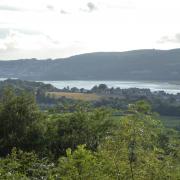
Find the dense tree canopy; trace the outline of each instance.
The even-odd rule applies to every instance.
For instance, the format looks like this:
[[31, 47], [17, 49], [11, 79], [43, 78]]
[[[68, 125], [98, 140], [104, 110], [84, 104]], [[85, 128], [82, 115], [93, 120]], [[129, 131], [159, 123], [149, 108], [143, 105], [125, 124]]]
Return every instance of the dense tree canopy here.
[[34, 99], [31, 95], [24, 93], [19, 96], [14, 93], [12, 89], [6, 89], [2, 98], [2, 100], [0, 104], [0, 153], [1, 155], [9, 153], [13, 147], [17, 147], [22, 149], [31, 150], [38, 148], [38, 144], [40, 147], [39, 141], [43, 132], [41, 131], [43, 130], [40, 124], [40, 120], [42, 119], [42, 115], [37, 106]]
[[180, 179], [180, 134], [174, 130], [164, 128], [161, 122], [157, 118], [155, 114], [151, 112], [151, 106], [144, 101], [141, 101], [134, 104], [130, 104], [126, 113], [118, 119], [112, 117], [112, 111], [103, 108], [97, 109], [91, 109], [81, 106], [74, 112], [53, 113], [41, 112], [37, 106], [34, 99], [31, 95], [24, 93], [18, 95], [9, 89], [5, 91], [0, 103], [0, 179], [15, 180], [37, 179], [58, 180], [60, 179], [65, 180], [102, 180], [118, 180], [116, 179], [149, 180], [170, 179], [175, 180]]

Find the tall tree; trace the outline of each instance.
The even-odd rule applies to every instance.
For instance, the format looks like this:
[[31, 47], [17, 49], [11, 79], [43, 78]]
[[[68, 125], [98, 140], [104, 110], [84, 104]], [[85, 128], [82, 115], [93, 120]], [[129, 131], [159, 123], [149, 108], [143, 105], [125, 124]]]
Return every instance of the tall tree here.
[[3, 95], [0, 105], [0, 155], [4, 155], [10, 152], [13, 147], [18, 147], [24, 149], [31, 149], [33, 145], [35, 149], [36, 145], [36, 144], [39, 139], [39, 136], [42, 132], [42, 128], [39, 127], [40, 124], [38, 124], [42, 116], [35, 102], [34, 97], [28, 94], [24, 93], [18, 96], [15, 93], [12, 89], [6, 89]]
[[176, 168], [177, 164], [173, 163], [172, 159], [175, 158], [169, 154], [167, 155], [165, 151], [159, 144], [159, 138], [164, 130], [159, 120], [154, 119], [150, 112], [149, 105], [144, 102], [138, 102], [137, 104], [129, 106], [128, 115], [122, 118], [120, 122], [119, 129], [116, 133], [112, 136], [107, 137], [105, 142], [100, 147], [100, 159], [102, 159], [104, 171], [112, 175], [112, 179], [133, 179], [131, 180], [140, 179], [144, 179], [148, 180], [155, 179], [173, 179], [176, 175], [176, 178], [179, 177], [177, 173], [175, 173], [174, 168]]

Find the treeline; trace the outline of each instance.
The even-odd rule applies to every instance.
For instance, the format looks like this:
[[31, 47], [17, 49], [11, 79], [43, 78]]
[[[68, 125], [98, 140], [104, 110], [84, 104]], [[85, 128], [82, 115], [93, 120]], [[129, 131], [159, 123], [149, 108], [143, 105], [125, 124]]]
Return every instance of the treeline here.
[[[102, 97], [96, 101], [93, 101], [90, 103], [92, 107], [96, 107], [94, 108], [105, 106], [103, 107], [108, 107], [118, 109], [127, 110], [128, 104], [133, 103], [137, 101], [142, 100], [148, 101], [151, 105], [153, 110], [157, 112], [161, 115], [172, 116], [180, 116], [180, 94], [169, 94], [163, 91], [151, 92], [150, 89], [128, 88], [129, 89], [114, 88], [110, 88], [106, 85], [105, 84], [101, 84], [97, 86], [94, 86], [91, 90], [79, 89], [75, 87], [73, 88], [65, 88], [60, 91], [63, 91], [73, 93], [94, 93]], [[71, 106], [72, 102], [68, 103], [70, 99], [64, 98], [58, 98], [60, 99], [56, 99], [58, 103], [56, 104], [68, 104]], [[67, 101], [64, 100], [67, 99]]]
[[151, 111], [150, 105], [144, 101], [140, 101], [129, 105], [125, 116], [117, 120], [112, 117], [112, 110], [103, 108], [90, 109], [80, 105], [75, 112], [59, 113], [55, 113], [41, 112], [38, 107], [33, 96], [24, 92], [18, 95], [10, 89], [6, 89], [4, 92], [0, 102], [0, 179], [16, 180], [23, 179], [39, 179], [56, 180], [60, 179], [67, 180], [99, 180], [103, 179], [107, 180], [118, 179], [140, 179], [145, 180], [158, 179], [171, 179], [173, 180], [180, 179], [180, 138], [179, 133], [173, 130], [164, 128]]
[[180, 94], [168, 94], [163, 91], [155, 92], [151, 92], [150, 89], [128, 88], [130, 89], [113, 88], [109, 88], [106, 84], [101, 84], [97, 86], [94, 86], [91, 90], [87, 90], [82, 88], [79, 89], [76, 87], [71, 88], [67, 87], [60, 89], [58, 89], [49, 84], [45, 84], [41, 82], [26, 81], [15, 79], [9, 79], [4, 81], [0, 82], [0, 96], [2, 95], [3, 89], [7, 87], [11, 87], [15, 90], [16, 94], [21, 94], [21, 92], [26, 91], [30, 92], [35, 97], [37, 102], [41, 109], [47, 109], [56, 107], [56, 110], [61, 109], [61, 112], [66, 106], [65, 111], [69, 108], [70, 113], [71, 112], [76, 110], [76, 104], [79, 104], [80, 101], [78, 100], [69, 99], [65, 97], [59, 97], [59, 98], [51, 96], [48, 92], [58, 92], [63, 91], [61, 92], [80, 93], [94, 93], [101, 97], [100, 99], [94, 100], [89, 103], [92, 108], [96, 108], [104, 106], [104, 107], [111, 108], [127, 110], [128, 104], [133, 103], [140, 100], [144, 100], [148, 101], [151, 105], [153, 110], [157, 112], [161, 115], [172, 116], [180, 116]]
[[22, 91], [26, 91], [36, 94], [38, 90], [45, 91], [43, 92], [52, 91], [57, 91], [59, 90], [50, 84], [46, 84], [41, 82], [30, 81], [26, 81], [18, 79], [6, 79], [8, 80], [0, 81], [0, 91], [1, 93], [3, 89], [7, 87], [10, 87], [16, 90], [16, 92]]
[[[166, 93], [163, 91], [151, 92], [150, 89], [128, 88], [129, 89], [114, 88], [110, 88], [106, 85], [105, 84], [101, 84], [97, 86], [94, 86], [91, 90], [87, 90], [83, 88], [79, 89], [75, 87], [71, 88], [68, 87], [61, 89], [56, 90], [59, 91], [73, 93], [94, 93], [100, 96], [101, 98], [92, 101], [88, 104], [94, 108], [102, 107], [118, 109], [127, 110], [128, 104], [133, 103], [140, 100], [144, 100], [151, 104], [153, 111], [157, 111], [160, 115], [171, 116], [180, 116], [180, 94], [170, 94]], [[38, 103], [43, 109], [47, 109], [51, 107], [56, 107], [57, 111], [59, 109], [65, 109], [62, 107], [66, 107], [66, 112], [69, 107], [69, 111], [74, 111], [77, 103], [78, 104], [79, 104], [80, 100], [69, 99], [65, 97], [53, 98], [55, 97], [51, 96], [47, 93], [48, 91], [43, 89], [39, 89], [36, 94], [36, 99]]]

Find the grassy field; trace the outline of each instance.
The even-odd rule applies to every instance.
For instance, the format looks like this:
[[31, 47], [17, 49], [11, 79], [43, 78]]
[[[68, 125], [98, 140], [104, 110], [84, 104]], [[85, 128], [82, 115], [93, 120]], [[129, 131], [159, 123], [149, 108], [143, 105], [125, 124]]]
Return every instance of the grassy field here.
[[170, 128], [174, 128], [180, 126], [180, 117], [178, 116], [160, 116], [160, 118], [165, 126]]
[[[96, 94], [81, 93], [77, 93], [61, 92], [48, 92], [48, 93], [50, 96], [55, 98], [64, 97], [71, 99], [77, 100], [88, 101], [100, 100], [103, 97]], [[165, 126], [169, 128], [173, 128], [180, 127], [180, 116], [159, 116], [159, 118], [162, 122], [164, 125]], [[113, 120], [114, 119], [118, 120], [123, 117], [121, 116], [113, 116]]]
[[[175, 128], [180, 127], [180, 117], [178, 116], [159, 116], [158, 120], [159, 119], [160, 119], [165, 127], [170, 128]], [[113, 119], [116, 120], [117, 120], [117, 122], [124, 116], [113, 116]]]
[[48, 94], [52, 97], [58, 98], [61, 97], [65, 97], [71, 99], [86, 101], [92, 101], [101, 99], [101, 96], [99, 96], [95, 94], [80, 93], [76, 93], [62, 92], [48, 92]]

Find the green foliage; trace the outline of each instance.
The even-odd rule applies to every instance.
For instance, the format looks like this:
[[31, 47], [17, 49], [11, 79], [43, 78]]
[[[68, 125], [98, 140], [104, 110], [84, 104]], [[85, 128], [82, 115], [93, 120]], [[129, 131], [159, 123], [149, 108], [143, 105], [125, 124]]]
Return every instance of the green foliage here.
[[[171, 149], [168, 155], [165, 150], [159, 143], [159, 136], [163, 133], [163, 129], [159, 121], [152, 118], [152, 116], [146, 114], [149, 109], [141, 107], [143, 105], [138, 103], [129, 109], [132, 114], [122, 118], [120, 124], [119, 131], [112, 136], [107, 137], [105, 142], [99, 147], [100, 159], [103, 163], [104, 172], [112, 176], [112, 179], [142, 179], [146, 180], [151, 179], [179, 179], [179, 174], [177, 169], [179, 169], [179, 163], [175, 163], [172, 154], [174, 150]], [[174, 147], [176, 144], [176, 151], [179, 151], [176, 143], [172, 143]]]
[[34, 99], [31, 95], [24, 93], [19, 96], [15, 95], [15, 93], [10, 89], [6, 89], [2, 98], [2, 100], [0, 104], [0, 153], [1, 155], [5, 155], [10, 152], [13, 147], [16, 147], [24, 149], [28, 149], [30, 150], [38, 148], [38, 145], [40, 145], [40, 141], [42, 134], [42, 130], [43, 130], [40, 126], [40, 121], [42, 117], [42, 115], [38, 109]]
[[82, 144], [86, 144], [87, 148], [88, 148], [92, 150], [96, 150], [97, 146], [101, 143], [101, 139], [105, 137], [107, 133], [109, 133], [113, 125], [113, 122], [111, 121], [111, 117], [109, 112], [103, 109], [97, 109], [91, 112], [83, 111], [85, 110], [81, 109], [76, 112], [71, 114], [67, 114], [63, 116], [59, 116], [53, 124], [50, 121], [48, 128], [49, 130], [47, 135], [48, 137], [52, 137], [53, 141], [50, 142], [50, 148], [54, 154], [58, 155], [61, 154], [65, 154], [67, 148], [71, 148], [73, 151], [78, 145]]
[[57, 168], [54, 170], [53, 177], [58, 177], [54, 179], [71, 180], [94, 180], [105, 179], [105, 177], [101, 172], [99, 168], [97, 159], [93, 154], [91, 151], [85, 149], [85, 146], [81, 145], [82, 146], [78, 146], [76, 150], [72, 153], [71, 149], [67, 149], [66, 153], [67, 157], [63, 157], [59, 159], [59, 163]]
[[112, 119], [112, 112], [106, 109], [91, 109], [86, 106], [83, 109], [81, 105], [76, 112], [71, 113], [55, 114], [49, 114], [47, 119], [39, 110], [33, 98], [29, 95], [24, 93], [17, 95], [11, 90], [6, 90], [0, 104], [0, 179], [5, 180], [26, 180], [30, 179], [35, 180], [39, 179], [52, 180], [101, 180], [128, 180], [126, 179], [139, 180], [173, 180], [180, 179], [180, 134], [174, 130], [164, 128], [151, 111], [151, 107], [144, 101], [140, 101], [134, 104], [129, 105], [129, 109], [121, 119], [116, 119], [116, 124]]
[[39, 159], [38, 157], [35, 153], [31, 152], [30, 153], [24, 152], [15, 148], [11, 151], [13, 152], [5, 158], [1, 159], [0, 160], [0, 168], [1, 178], [4, 179], [21, 179], [25, 180], [26, 179], [47, 179], [49, 175], [50, 169], [52, 169], [54, 167], [54, 163], [48, 163], [50, 162], [46, 159]]

